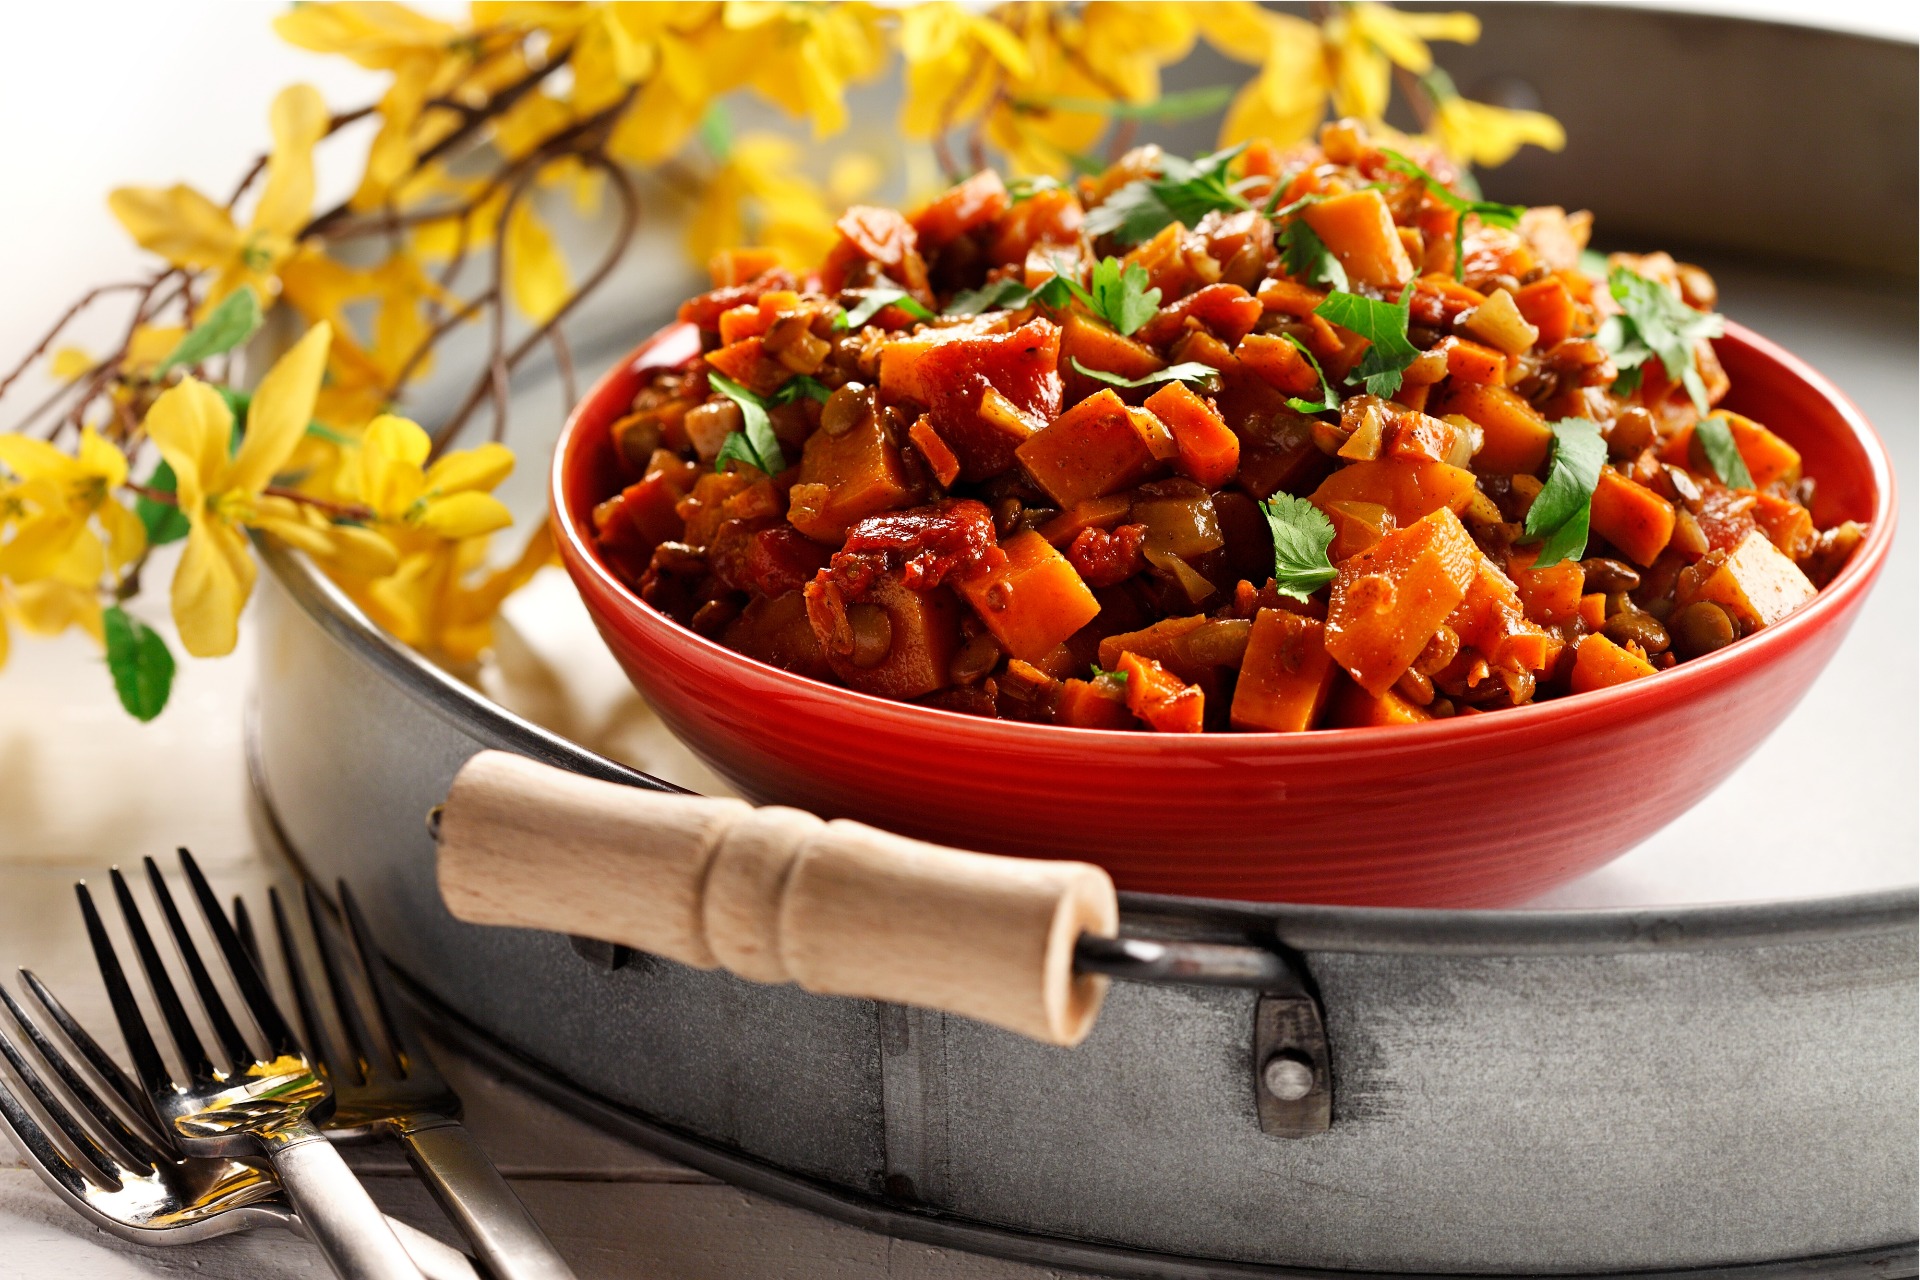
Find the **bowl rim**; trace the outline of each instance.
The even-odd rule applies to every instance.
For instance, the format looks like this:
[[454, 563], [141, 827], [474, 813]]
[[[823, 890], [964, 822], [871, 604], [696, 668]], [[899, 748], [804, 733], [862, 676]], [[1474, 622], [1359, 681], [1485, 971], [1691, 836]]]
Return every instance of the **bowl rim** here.
[[550, 520], [566, 567], [576, 579], [585, 572], [643, 626], [670, 628], [673, 636], [708, 660], [802, 698], [838, 694], [879, 720], [930, 733], [960, 733], [1005, 744], [1035, 742], [1188, 755], [1206, 759], [1216, 755], [1295, 748], [1316, 753], [1469, 743], [1550, 726], [1557, 720], [1611, 714], [1626, 716], [1707, 689], [1787, 648], [1851, 610], [1873, 583], [1890, 552], [1897, 518], [1896, 484], [1890, 458], [1876, 430], [1849, 397], [1804, 360], [1744, 326], [1730, 320], [1716, 346], [1743, 348], [1804, 384], [1835, 411], [1864, 455], [1874, 491], [1867, 538], [1838, 575], [1808, 604], [1776, 624], [1715, 652], [1658, 673], [1657, 677], [1488, 713], [1391, 726], [1318, 729], [1302, 733], [1251, 731], [1170, 735], [1001, 720], [879, 697], [771, 666], [700, 635], [649, 605], [612, 572], [569, 508], [567, 479], [573, 455], [589, 429], [588, 413], [653, 348], [690, 325], [673, 321], [647, 337], [598, 379], [570, 412], [554, 448], [549, 469]]

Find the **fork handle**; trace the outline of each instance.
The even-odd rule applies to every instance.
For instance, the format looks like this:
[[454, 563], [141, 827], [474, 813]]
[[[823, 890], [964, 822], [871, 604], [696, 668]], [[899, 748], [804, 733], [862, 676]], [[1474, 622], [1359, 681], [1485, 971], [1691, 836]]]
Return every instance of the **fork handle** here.
[[312, 1240], [341, 1280], [420, 1280], [421, 1274], [363, 1185], [324, 1135], [309, 1122], [300, 1121], [260, 1134], [265, 1151]]
[[395, 1126], [415, 1169], [443, 1209], [471, 1245], [486, 1271], [498, 1280], [574, 1280], [574, 1274], [465, 1126], [444, 1116], [416, 1115], [399, 1122]]

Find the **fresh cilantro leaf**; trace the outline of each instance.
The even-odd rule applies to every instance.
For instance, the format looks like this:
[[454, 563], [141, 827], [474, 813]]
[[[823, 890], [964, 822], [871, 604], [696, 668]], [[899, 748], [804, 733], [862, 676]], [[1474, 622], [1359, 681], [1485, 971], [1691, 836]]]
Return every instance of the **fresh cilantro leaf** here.
[[858, 291], [864, 295], [862, 301], [850, 310], [842, 310], [833, 322], [833, 328], [841, 330], [856, 329], [866, 324], [882, 310], [890, 306], [897, 307], [915, 319], [926, 321], [934, 319], [934, 313], [915, 299], [905, 289], [888, 286]]
[[161, 636], [114, 604], [103, 611], [102, 620], [107, 663], [119, 698], [124, 708], [142, 723], [153, 720], [166, 705], [175, 671], [175, 661]]
[[1028, 177], [1017, 178], [1007, 184], [1007, 189], [1011, 202], [1016, 204], [1028, 199], [1041, 192], [1049, 190], [1060, 189], [1063, 185], [1056, 177], [1042, 174]]
[[1016, 278], [1008, 277], [983, 286], [978, 289], [961, 291], [953, 297], [943, 311], [946, 316], [970, 316], [997, 309], [1018, 309], [1029, 304], [1034, 294]]
[[1414, 288], [1411, 283], [1404, 287], [1398, 304], [1390, 304], [1336, 289], [1313, 312], [1333, 324], [1347, 329], [1370, 341], [1363, 360], [1348, 377], [1362, 382], [1369, 393], [1388, 398], [1400, 389], [1403, 371], [1422, 354], [1406, 337]]
[[1208, 211], [1252, 208], [1250, 202], [1227, 182], [1226, 166], [1244, 150], [1244, 144], [1191, 161], [1172, 156], [1164, 157], [1159, 177], [1134, 180], [1115, 191], [1101, 204], [1089, 212], [1083, 225], [1090, 237], [1111, 236], [1117, 242], [1127, 246], [1147, 239], [1175, 221], [1193, 227]]
[[188, 333], [154, 369], [150, 379], [158, 381], [176, 367], [196, 365], [210, 357], [230, 351], [247, 341], [260, 327], [263, 317], [258, 296], [251, 286], [243, 285], [228, 296]]
[[733, 151], [734, 129], [730, 111], [723, 100], [715, 100], [709, 106], [699, 123], [698, 134], [702, 144], [714, 160], [725, 161]]
[[1131, 335], [1156, 314], [1161, 296], [1159, 288], [1146, 288], [1149, 276], [1139, 263], [1123, 264], [1117, 258], [1107, 257], [1093, 267], [1089, 291], [1091, 308], [1121, 335]]
[[[1704, 415], [1709, 408], [1705, 385], [1694, 363], [1695, 342], [1724, 335], [1724, 319], [1719, 314], [1694, 310], [1663, 285], [1620, 265], [1608, 270], [1608, 289], [1623, 311], [1603, 324], [1598, 337], [1623, 375], [1657, 355], [1670, 379], [1684, 385], [1697, 410]], [[1624, 390], [1638, 389], [1637, 376]]]
[[1075, 357], [1070, 357], [1070, 363], [1081, 374], [1116, 387], [1134, 388], [1174, 381], [1188, 382], [1209, 390], [1218, 386], [1219, 371], [1211, 366], [1196, 362], [1185, 362], [1132, 379], [1108, 371], [1090, 368], [1084, 365]]
[[1019, 102], [1017, 106], [1070, 113], [1103, 115], [1112, 119], [1167, 123], [1203, 117], [1224, 108], [1236, 90], [1230, 85], [1205, 87], [1166, 94], [1152, 101], [1141, 103], [1072, 97], [1043, 97]]
[[1261, 504], [1271, 531], [1275, 554], [1274, 583], [1280, 593], [1305, 602], [1314, 591], [1334, 580], [1338, 572], [1331, 562], [1328, 551], [1335, 537], [1335, 530], [1329, 518], [1308, 500], [1278, 491]]
[[1290, 334], [1282, 334], [1284, 338], [1296, 348], [1314, 370], [1319, 381], [1320, 398], [1318, 402], [1290, 396], [1287, 403], [1297, 411], [1309, 414], [1340, 410], [1341, 401], [1328, 384], [1325, 374], [1312, 352], [1297, 338]]
[[1589, 275], [1600, 278], [1606, 278], [1609, 268], [1607, 256], [1592, 249], [1581, 249], [1578, 258], [1578, 266], [1580, 270]]
[[1585, 552], [1589, 535], [1591, 499], [1608, 452], [1597, 423], [1581, 418], [1566, 418], [1551, 425], [1554, 437], [1549, 477], [1529, 509], [1524, 528], [1524, 539], [1543, 542], [1534, 566], [1541, 569], [1565, 561], [1579, 559]]
[[1092, 679], [1097, 681], [1103, 678], [1109, 679], [1123, 685], [1127, 683], [1130, 673], [1124, 670], [1116, 669], [1112, 670], [1104, 669], [1094, 662], [1091, 666]]
[[1076, 297], [1085, 297], [1085, 291], [1071, 279], [1062, 275], [1055, 275], [1044, 281], [1032, 291], [1031, 299], [1056, 312], [1062, 310]]
[[767, 403], [774, 406], [792, 403], [804, 397], [823, 403], [831, 396], [831, 390], [818, 380], [808, 375], [798, 375], [785, 382], [775, 393]]
[[785, 458], [779, 441], [773, 430], [765, 401], [753, 392], [721, 374], [710, 370], [708, 376], [710, 386], [736, 403], [741, 411], [744, 431], [729, 433], [716, 460], [716, 467], [729, 460], [745, 461], [771, 477], [785, 469]]
[[1389, 168], [1420, 180], [1432, 194], [1457, 213], [1454, 242], [1454, 276], [1457, 281], [1464, 276], [1464, 236], [1469, 215], [1479, 216], [1485, 224], [1510, 229], [1516, 227], [1526, 211], [1525, 207], [1462, 197], [1417, 163], [1397, 152], [1383, 149]]
[[1287, 274], [1310, 284], [1324, 283], [1337, 290], [1347, 291], [1351, 284], [1342, 264], [1305, 220], [1296, 217], [1280, 230], [1279, 239], [1283, 268]]
[[[158, 546], [181, 540], [189, 531], [189, 521], [176, 504], [159, 501], [142, 494], [136, 498], [135, 512], [145, 528], [149, 546]], [[158, 464], [146, 483], [146, 488], [157, 492], [176, 493], [177, 479], [170, 465], [163, 461]]]
[[1726, 418], [1717, 415], [1700, 420], [1695, 427], [1695, 434], [1714, 472], [1721, 482], [1731, 488], [1754, 488], [1754, 480], [1733, 437], [1730, 424]]

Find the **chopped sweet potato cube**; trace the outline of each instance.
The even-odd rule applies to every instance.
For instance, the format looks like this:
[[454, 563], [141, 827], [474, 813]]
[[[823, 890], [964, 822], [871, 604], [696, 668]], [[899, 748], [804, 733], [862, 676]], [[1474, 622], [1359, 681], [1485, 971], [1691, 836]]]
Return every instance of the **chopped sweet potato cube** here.
[[1154, 442], [1145, 437], [1127, 407], [1111, 389], [1103, 390], [1074, 406], [1018, 446], [1014, 454], [1032, 480], [1064, 509], [1083, 501], [1135, 486], [1160, 468]]
[[1063, 319], [1060, 333], [1059, 362], [1065, 401], [1076, 401], [1098, 392], [1104, 384], [1079, 372], [1072, 366], [1075, 359], [1084, 367], [1136, 379], [1165, 368], [1165, 362], [1144, 343], [1122, 335], [1075, 310]]
[[1128, 652], [1121, 656], [1118, 670], [1126, 676], [1126, 698], [1128, 709], [1154, 731], [1198, 733], [1204, 728], [1205, 695], [1199, 687], [1183, 682], [1153, 660]]
[[1582, 624], [1588, 631], [1599, 631], [1605, 624], [1605, 593], [1596, 592], [1583, 594], [1580, 598], [1578, 606], [1578, 614]]
[[1706, 599], [1724, 607], [1748, 629], [1775, 624], [1816, 595], [1816, 588], [1799, 567], [1779, 551], [1765, 534], [1756, 530], [1747, 534], [1684, 600], [1675, 599], [1678, 605]]
[[1523, 287], [1515, 298], [1522, 316], [1539, 330], [1538, 341], [1541, 348], [1549, 349], [1571, 336], [1578, 318], [1577, 305], [1565, 281], [1557, 276], [1548, 276]]
[[1576, 651], [1570, 686], [1574, 693], [1582, 693], [1656, 675], [1656, 669], [1647, 661], [1600, 634], [1591, 634], [1582, 639]]
[[1454, 513], [1443, 508], [1381, 539], [1376, 545], [1344, 561], [1332, 588], [1326, 630], [1326, 648], [1360, 686], [1376, 696], [1392, 687], [1464, 598], [1482, 555]]
[[1481, 343], [1449, 335], [1438, 346], [1445, 351], [1447, 373], [1457, 384], [1502, 385], [1507, 365], [1505, 354]]
[[[964, 325], [889, 344], [881, 353], [881, 389], [928, 405], [930, 424], [959, 460], [961, 480], [979, 481], [1008, 469], [1021, 442], [1057, 413], [1062, 389], [1058, 373], [1060, 329], [1049, 320], [1036, 319], [1008, 333], [992, 333]], [[1011, 427], [1003, 416], [985, 412], [988, 391], [995, 391], [1028, 425]]]
[[808, 618], [803, 592], [796, 589], [780, 595], [755, 597], [721, 635], [727, 646], [761, 662], [818, 679], [826, 679], [832, 672]]
[[937, 248], [995, 221], [1011, 206], [1011, 199], [998, 173], [991, 169], [985, 169], [952, 186], [916, 211], [910, 217], [922, 245]]
[[1230, 346], [1239, 343], [1261, 318], [1264, 309], [1260, 301], [1238, 285], [1227, 283], [1216, 283], [1204, 287], [1162, 308], [1138, 333], [1140, 340], [1147, 343], [1162, 344], [1170, 341], [1191, 323], [1204, 328]]
[[1262, 609], [1255, 616], [1230, 711], [1230, 726], [1237, 730], [1296, 732], [1312, 729], [1321, 715], [1337, 669], [1326, 649], [1323, 623], [1282, 610]]
[[1796, 501], [1778, 497], [1770, 492], [1755, 492], [1752, 516], [1757, 525], [1784, 554], [1797, 561], [1805, 558], [1812, 550], [1816, 536], [1810, 513]]
[[1314, 491], [1310, 499], [1325, 511], [1332, 501], [1363, 502], [1385, 507], [1402, 527], [1408, 526], [1441, 508], [1456, 513], [1466, 508], [1478, 490], [1473, 472], [1443, 463], [1388, 458], [1375, 461], [1355, 463], [1339, 468]]
[[1336, 728], [1364, 728], [1405, 725], [1429, 721], [1433, 716], [1423, 707], [1415, 704], [1391, 689], [1378, 696], [1369, 693], [1343, 676], [1337, 676], [1325, 716], [1326, 727]]
[[[1714, 415], [1726, 421], [1733, 440], [1757, 488], [1764, 488], [1779, 480], [1790, 487], [1801, 478], [1802, 461], [1798, 451], [1764, 426], [1739, 414], [1718, 409]], [[1713, 469], [1700, 446], [1694, 440], [1695, 428], [1690, 424], [1675, 432], [1661, 449], [1660, 456], [1663, 461], [1711, 475]]]
[[1125, 494], [1114, 494], [1084, 500], [1071, 506], [1040, 527], [1039, 533], [1055, 546], [1068, 546], [1087, 528], [1109, 530], [1125, 521], [1131, 508], [1131, 497]]
[[1514, 548], [1507, 563], [1507, 574], [1513, 580], [1527, 618], [1537, 623], [1549, 625], [1566, 621], [1579, 614], [1585, 575], [1576, 561], [1562, 561], [1542, 569], [1533, 568], [1540, 552], [1537, 546]]
[[754, 336], [741, 339], [707, 354], [705, 358], [718, 372], [761, 396], [770, 396], [791, 376], [789, 371], [776, 360], [765, 354], [761, 337]]
[[1368, 502], [1334, 499], [1320, 504], [1334, 526], [1335, 538], [1329, 549], [1329, 558], [1336, 565], [1353, 555], [1370, 547], [1398, 526], [1396, 520], [1384, 505]]
[[1128, 709], [1123, 686], [1118, 681], [1108, 680], [1089, 681], [1073, 678], [1065, 681], [1055, 711], [1055, 723], [1072, 727], [1122, 730], [1135, 728], [1138, 722]]
[[808, 537], [830, 545], [840, 544], [853, 524], [871, 515], [912, 505], [920, 497], [904, 473], [897, 449], [889, 442], [878, 416], [870, 415], [838, 436], [819, 430], [809, 436], [803, 449], [799, 477], [790, 494], [788, 520]]
[[1484, 434], [1483, 444], [1474, 459], [1474, 467], [1483, 472], [1497, 474], [1535, 473], [1546, 463], [1553, 435], [1544, 418], [1524, 399], [1502, 386], [1480, 385], [1453, 381], [1431, 402], [1428, 411], [1437, 415], [1461, 414], [1479, 426]]
[[1243, 365], [1284, 396], [1302, 398], [1315, 395], [1319, 390], [1319, 376], [1297, 346], [1282, 335], [1248, 334], [1235, 349], [1235, 355]]
[[1514, 583], [1482, 554], [1464, 597], [1445, 622], [1459, 637], [1461, 643], [1483, 654], [1491, 667], [1513, 671], [1538, 671], [1546, 668], [1559, 647], [1553, 638], [1527, 619]]
[[1090, 621], [1101, 611], [1097, 600], [1068, 560], [1038, 533], [1030, 530], [1003, 542], [1004, 562], [998, 565], [984, 564], [956, 586], [1008, 654], [1023, 661], [1038, 662]]
[[1219, 489], [1232, 477], [1238, 466], [1241, 445], [1213, 406], [1182, 382], [1171, 382], [1148, 398], [1144, 407], [1170, 429], [1177, 447], [1174, 465], [1176, 471], [1208, 489]]
[[1608, 468], [1602, 468], [1591, 499], [1590, 512], [1591, 529], [1641, 566], [1650, 565], [1670, 541], [1677, 517], [1671, 504], [1654, 492]]
[[1414, 266], [1396, 230], [1391, 211], [1379, 190], [1368, 189], [1331, 197], [1306, 207], [1300, 214], [1342, 265], [1351, 281], [1383, 288], [1397, 288], [1414, 277]]

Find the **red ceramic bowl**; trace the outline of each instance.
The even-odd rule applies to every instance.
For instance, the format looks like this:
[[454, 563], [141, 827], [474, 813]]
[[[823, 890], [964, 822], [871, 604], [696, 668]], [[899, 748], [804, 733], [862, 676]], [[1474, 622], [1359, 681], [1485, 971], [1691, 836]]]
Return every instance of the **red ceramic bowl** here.
[[1871, 533], [1845, 570], [1812, 603], [1776, 626], [1648, 680], [1486, 715], [1386, 728], [1168, 736], [1002, 722], [880, 699], [772, 668], [692, 633], [645, 604], [601, 562], [591, 539], [590, 509], [617, 485], [609, 426], [627, 411], [646, 369], [679, 365], [699, 352], [697, 333], [683, 324], [657, 333], [597, 384], [572, 416], [559, 443], [551, 477], [554, 530], [564, 562], [612, 652], [668, 725], [703, 759], [752, 798], [859, 820], [944, 844], [1022, 855], [1087, 859], [1108, 869], [1121, 889], [1221, 898], [1426, 907], [1494, 906], [1519, 902], [1610, 861], [1685, 811], [1720, 783], [1789, 713], [1839, 645], [1888, 555], [1894, 523], [1894, 486], [1884, 447], [1844, 395], [1795, 357], [1736, 325], [1717, 346], [1734, 386], [1728, 405], [1762, 421], [1797, 446], [1818, 483], [1815, 516], [1821, 527], [1848, 518], [1870, 522]]

